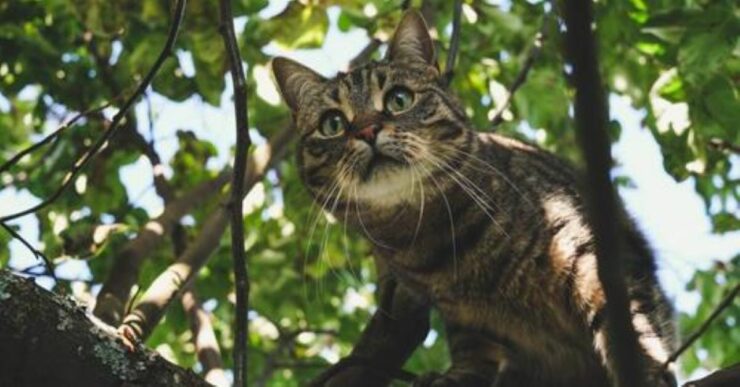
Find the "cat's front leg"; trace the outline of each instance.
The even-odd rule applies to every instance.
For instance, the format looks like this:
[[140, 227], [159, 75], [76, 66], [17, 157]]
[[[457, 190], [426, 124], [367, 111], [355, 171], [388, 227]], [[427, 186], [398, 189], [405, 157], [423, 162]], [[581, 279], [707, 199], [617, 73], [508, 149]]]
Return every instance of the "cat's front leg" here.
[[328, 369], [310, 383], [310, 387], [384, 387], [389, 385], [396, 371], [400, 369], [415, 349], [425, 338], [429, 329], [429, 305], [410, 290], [397, 282], [380, 261], [376, 259], [379, 278], [378, 292], [379, 304], [378, 309], [366, 327], [360, 339], [355, 345], [350, 357], [343, 359], [337, 364]]
[[415, 381], [414, 387], [488, 387], [495, 385], [496, 379], [501, 373], [507, 363], [506, 356], [506, 350], [501, 344], [491, 341], [489, 337], [479, 333], [448, 325], [447, 327], [448, 343], [453, 365], [444, 374], [432, 373], [423, 375]]

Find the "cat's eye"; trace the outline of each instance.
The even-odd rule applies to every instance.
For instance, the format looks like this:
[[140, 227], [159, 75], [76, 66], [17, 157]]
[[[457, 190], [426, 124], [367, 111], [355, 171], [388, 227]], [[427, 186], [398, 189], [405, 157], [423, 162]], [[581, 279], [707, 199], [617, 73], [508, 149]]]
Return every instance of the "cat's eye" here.
[[343, 133], [346, 129], [348, 124], [346, 119], [343, 113], [337, 110], [331, 110], [323, 114], [320, 122], [320, 126], [319, 130], [322, 135], [326, 137], [333, 137]]
[[407, 88], [398, 86], [392, 89], [387, 93], [384, 99], [384, 106], [387, 111], [393, 113], [399, 113], [408, 110], [414, 102], [414, 93]]

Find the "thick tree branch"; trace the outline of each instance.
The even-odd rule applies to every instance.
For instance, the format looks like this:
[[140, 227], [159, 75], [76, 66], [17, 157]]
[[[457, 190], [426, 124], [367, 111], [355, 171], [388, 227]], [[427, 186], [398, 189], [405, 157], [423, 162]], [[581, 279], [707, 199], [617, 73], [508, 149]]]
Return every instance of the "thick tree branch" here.
[[738, 364], [716, 372], [704, 378], [684, 384], [684, 387], [736, 387], [740, 385], [740, 362]]
[[210, 316], [202, 307], [193, 290], [192, 289], [185, 292], [181, 300], [182, 305], [189, 320], [194, 343], [198, 360], [203, 368], [203, 375], [206, 381], [216, 386], [222, 387], [226, 387], [230, 385], [223, 368], [223, 363], [219, 345], [217, 340], [211, 323]]
[[575, 89], [575, 115], [577, 134], [581, 150], [586, 162], [587, 189], [585, 193], [589, 220], [593, 228], [598, 260], [598, 275], [607, 300], [605, 306], [606, 318], [607, 345], [612, 355], [612, 368], [615, 372], [617, 387], [645, 387], [644, 367], [640, 359], [637, 339], [631, 320], [628, 295], [624, 279], [624, 272], [621, 252], [621, 239], [617, 227], [620, 216], [616, 192], [610, 180], [610, 170], [612, 163], [609, 138], [606, 130], [608, 121], [608, 108], [599, 71], [595, 37], [592, 30], [592, 0], [571, 0], [564, 2], [564, 18], [567, 29], [565, 35], [568, 62], [573, 66], [573, 78]]
[[4, 270], [0, 270], [0, 360], [0, 386], [112, 386], [208, 386], [205, 382], [192, 372], [175, 366], [151, 351], [128, 352], [115, 338], [115, 330], [101, 323], [95, 323], [86, 316], [84, 309], [68, 299], [39, 288], [30, 280], [17, 277]]
[[[130, 332], [129, 336], [139, 340], [146, 338], [157, 324], [172, 301], [176, 299], [194, 278], [213, 252], [219, 245], [220, 239], [228, 224], [229, 212], [225, 207], [219, 207], [205, 221], [196, 239], [190, 244], [182, 255], [160, 275], [154, 281], [144, 293], [140, 300], [131, 313], [124, 318], [124, 329]], [[258, 147], [252, 154], [249, 160], [243, 193], [247, 193], [264, 175], [268, 169], [280, 160], [293, 137], [293, 129], [289, 127], [275, 134], [269, 143]]]
[[215, 196], [231, 177], [231, 172], [227, 169], [212, 180], [204, 182], [166, 205], [162, 214], [146, 223], [139, 232], [135, 238], [127, 242], [115, 255], [113, 266], [98, 296], [94, 311], [95, 315], [107, 323], [113, 325], [118, 325], [123, 317], [124, 308], [129, 298], [131, 288], [137, 281], [140, 266], [153, 249], [166, 238], [180, 219], [197, 206]]
[[247, 386], [247, 376], [246, 372], [248, 359], [247, 349], [248, 325], [247, 317], [249, 305], [250, 284], [245, 250], [243, 208], [243, 186], [247, 164], [247, 155], [252, 142], [249, 135], [248, 112], [247, 108], [248, 104], [246, 82], [242, 61], [234, 30], [233, 17], [231, 7], [231, 0], [220, 0], [220, 28], [227, 54], [234, 91], [234, 101], [236, 125], [236, 150], [234, 171], [228, 208], [230, 212], [231, 245], [235, 278], [236, 307], [235, 318], [235, 340], [233, 353], [234, 365], [234, 386]]
[[178, 0], [175, 6], [175, 11], [171, 25], [165, 45], [159, 56], [152, 67], [139, 84], [137, 88], [134, 92], [124, 103], [121, 109], [114, 117], [110, 126], [88, 151], [83, 154], [75, 163], [71, 169], [65, 176], [60, 187], [51, 195], [40, 203], [29, 208], [16, 213], [0, 217], [0, 222], [4, 222], [24, 216], [35, 212], [53, 203], [66, 189], [80, 172], [87, 164], [107, 143], [111, 138], [133, 105], [144, 92], [151, 82], [165, 61], [171, 54], [184, 13], [186, 0]]
[[[230, 383], [226, 377], [223, 367], [223, 363], [219, 344], [216, 338], [209, 314], [203, 308], [192, 286], [182, 295], [181, 303], [190, 324], [190, 328], [192, 335], [192, 339], [199, 362], [203, 368], [202, 373], [207, 382], [219, 387], [229, 387]], [[184, 253], [187, 247], [186, 234], [185, 228], [179, 224], [172, 230], [172, 239], [174, 247], [174, 252], [176, 257]]]

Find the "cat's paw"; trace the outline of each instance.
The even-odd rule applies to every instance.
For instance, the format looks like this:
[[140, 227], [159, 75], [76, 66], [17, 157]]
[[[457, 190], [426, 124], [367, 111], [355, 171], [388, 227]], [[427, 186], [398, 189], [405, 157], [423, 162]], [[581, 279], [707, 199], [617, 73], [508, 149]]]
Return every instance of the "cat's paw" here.
[[413, 384], [413, 387], [489, 387], [492, 381], [472, 373], [463, 373], [452, 371], [450, 371], [444, 374], [435, 373], [435, 372], [424, 374], [418, 377]]

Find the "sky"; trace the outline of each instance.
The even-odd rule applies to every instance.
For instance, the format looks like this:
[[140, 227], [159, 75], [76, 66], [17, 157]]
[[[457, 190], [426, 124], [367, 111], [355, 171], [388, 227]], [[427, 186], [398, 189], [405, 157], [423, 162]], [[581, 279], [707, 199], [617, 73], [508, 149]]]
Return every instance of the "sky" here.
[[[630, 176], [635, 188], [620, 188], [621, 197], [652, 245], [658, 258], [660, 280], [680, 311], [691, 313], [700, 301], [698, 295], [683, 290], [696, 268], [708, 268], [715, 260], [727, 261], [740, 251], [740, 231], [717, 236], [711, 233], [711, 226], [702, 199], [695, 193], [691, 179], [678, 183], [664, 172], [659, 148], [649, 131], [639, 124], [646, 113], [632, 108], [627, 97], [613, 96], [609, 99], [612, 117], [621, 123], [623, 130], [621, 138], [613, 147], [613, 154], [619, 165], [614, 174]], [[181, 129], [193, 130], [199, 138], [211, 141], [219, 150], [219, 157], [209, 163], [209, 167], [218, 169], [229, 162], [230, 148], [234, 143], [234, 124], [230, 80], [227, 76], [227, 89], [222, 96], [221, 108], [211, 107], [196, 97], [178, 104], [151, 92], [151, 102], [153, 110], [156, 148], [166, 163], [177, 149], [176, 130]], [[344, 34], [336, 28], [337, 8], [330, 11], [331, 28], [322, 48], [314, 50], [286, 51], [272, 44], [266, 50], [269, 55], [283, 55], [299, 61], [328, 76], [346, 68], [348, 62], [369, 42], [365, 32], [356, 29]], [[120, 175], [129, 196], [152, 216], [160, 214], [163, 204], [152, 188], [150, 165], [143, 156], [135, 163], [121, 169]], [[40, 201], [26, 192], [17, 192], [11, 188], [0, 188], [0, 215], [11, 213]], [[11, 267], [21, 268], [36, 264], [32, 254], [15, 240], [11, 245]], [[255, 69], [259, 83], [257, 92], [268, 101], [279, 103], [276, 92], [269, 79], [266, 69]], [[59, 267], [57, 274], [63, 277], [90, 278], [84, 262], [70, 261]], [[11, 223], [20, 225], [22, 234], [38, 246], [37, 222], [34, 217], [27, 217]], [[147, 103], [139, 103], [136, 107], [140, 128], [149, 127]], [[277, 14], [285, 6], [286, 0], [270, 1], [270, 6], [261, 12], [261, 17]], [[243, 18], [237, 21], [237, 30], [241, 29], [245, 22]], [[179, 52], [181, 61], [188, 63], [189, 57]], [[49, 287], [49, 279], [40, 279], [40, 283]], [[33, 97], [33, 88], [26, 91], [28, 98]], [[50, 122], [48, 130], [53, 130], [56, 125]], [[3, 109], [3, 98], [0, 94], [0, 109]]]

